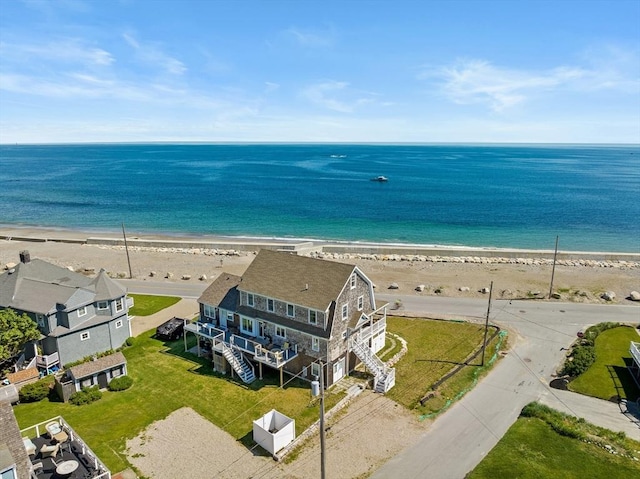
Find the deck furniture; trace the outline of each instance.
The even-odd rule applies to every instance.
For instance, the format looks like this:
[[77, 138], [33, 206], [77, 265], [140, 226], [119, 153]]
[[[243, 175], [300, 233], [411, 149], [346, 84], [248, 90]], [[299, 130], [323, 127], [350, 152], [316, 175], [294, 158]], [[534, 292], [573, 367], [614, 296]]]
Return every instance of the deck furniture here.
[[64, 431], [59, 423], [55, 421], [51, 422], [47, 423], [45, 427], [50, 438], [55, 440], [60, 443], [66, 442], [68, 439], [68, 434]]
[[40, 454], [42, 458], [54, 457], [58, 454], [60, 447], [60, 443], [57, 443], [53, 445], [48, 445], [46, 444], [42, 446], [40, 450]]
[[23, 438], [23, 442], [28, 455], [35, 455], [37, 449], [35, 445], [31, 440], [30, 438]]

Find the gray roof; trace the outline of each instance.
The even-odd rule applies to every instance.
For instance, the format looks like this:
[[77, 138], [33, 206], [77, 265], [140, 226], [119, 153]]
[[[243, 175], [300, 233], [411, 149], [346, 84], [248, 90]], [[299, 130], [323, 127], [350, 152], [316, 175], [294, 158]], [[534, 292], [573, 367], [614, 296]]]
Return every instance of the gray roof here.
[[242, 278], [236, 275], [226, 273], [222, 273], [202, 294], [198, 300], [199, 303], [219, 307], [231, 311], [235, 310], [238, 305], [238, 296], [237, 285], [241, 282]]
[[89, 361], [70, 368], [69, 369], [70, 374], [77, 380], [105, 371], [126, 363], [127, 362], [125, 356], [120, 352], [116, 352], [116, 353], [96, 359], [95, 361]]
[[11, 466], [14, 462], [17, 467], [18, 478], [25, 478], [29, 477], [29, 458], [26, 451], [19, 428], [10, 403], [5, 401], [0, 401], [0, 423], [3, 427], [0, 427], [0, 470]]
[[39, 259], [33, 259], [27, 263], [19, 262], [14, 269], [0, 275], [0, 307], [10, 308], [43, 314], [54, 312], [57, 304], [65, 305], [65, 310], [72, 310], [95, 301], [120, 298], [126, 294], [126, 290], [106, 275], [105, 271], [101, 270], [97, 277], [93, 279]]
[[300, 256], [288, 253], [262, 249], [246, 270], [238, 287], [240, 290], [284, 301], [322, 311], [327, 310], [333, 301], [337, 299], [356, 268], [354, 265]]

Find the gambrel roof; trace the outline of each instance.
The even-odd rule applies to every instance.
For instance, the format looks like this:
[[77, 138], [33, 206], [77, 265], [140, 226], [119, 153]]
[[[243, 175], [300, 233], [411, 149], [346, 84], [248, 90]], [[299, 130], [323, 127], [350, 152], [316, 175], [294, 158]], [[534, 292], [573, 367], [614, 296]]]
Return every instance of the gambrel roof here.
[[295, 255], [290, 253], [262, 249], [244, 273], [241, 282], [238, 286], [239, 290], [322, 311], [327, 310], [333, 301], [337, 299], [352, 275], [357, 268], [353, 265]]

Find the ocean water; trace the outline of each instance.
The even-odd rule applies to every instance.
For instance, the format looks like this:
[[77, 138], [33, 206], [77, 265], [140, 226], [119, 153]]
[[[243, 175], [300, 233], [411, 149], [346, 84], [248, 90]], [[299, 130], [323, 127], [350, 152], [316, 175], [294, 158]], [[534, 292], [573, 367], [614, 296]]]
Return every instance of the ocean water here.
[[[553, 249], [557, 234], [562, 250], [640, 252], [640, 146], [546, 145], [521, 146], [481, 145], [245, 144], [155, 144], [1, 145], [0, 150], [0, 224], [118, 231], [123, 221], [130, 233], [149, 233], [289, 238], [485, 247]], [[369, 180], [380, 174], [390, 178], [385, 184]]]

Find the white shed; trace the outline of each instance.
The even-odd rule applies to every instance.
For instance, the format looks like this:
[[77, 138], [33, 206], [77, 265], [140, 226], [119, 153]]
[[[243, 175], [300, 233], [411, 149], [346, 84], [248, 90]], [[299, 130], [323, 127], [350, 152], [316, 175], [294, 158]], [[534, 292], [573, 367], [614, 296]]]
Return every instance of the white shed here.
[[253, 439], [258, 444], [273, 455], [292, 442], [295, 438], [295, 421], [273, 409], [258, 419], [253, 421]]

